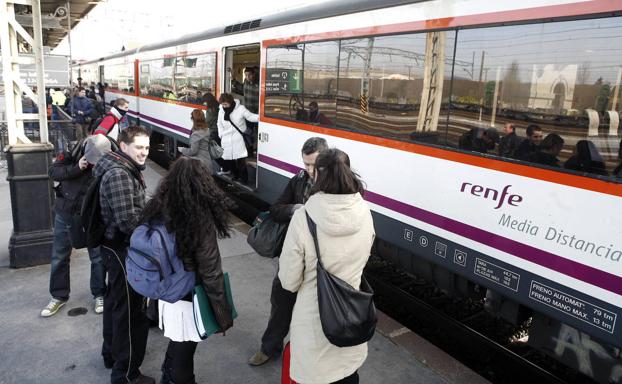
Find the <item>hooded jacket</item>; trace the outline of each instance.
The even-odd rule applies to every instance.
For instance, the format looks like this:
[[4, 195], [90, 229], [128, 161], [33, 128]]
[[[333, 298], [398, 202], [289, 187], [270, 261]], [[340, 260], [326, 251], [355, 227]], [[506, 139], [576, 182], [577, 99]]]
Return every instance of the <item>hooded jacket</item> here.
[[317, 276], [316, 269], [317, 257], [312, 236], [309, 230], [305, 215], [306, 211], [317, 225], [318, 239], [321, 259], [326, 270], [354, 287], [360, 287], [362, 273], [369, 256], [375, 235], [370, 209], [359, 193], [346, 195], [336, 195], [319, 193], [310, 197], [304, 207], [295, 211], [286, 236], [279, 262], [280, 269], [278, 275], [284, 289], [298, 293], [290, 325], [291, 359], [290, 377], [296, 381], [307, 384], [324, 384], [337, 381], [354, 373], [363, 363], [367, 356], [367, 343], [351, 347], [338, 347], [331, 344], [324, 336], [320, 322], [317, 293]]
[[108, 152], [102, 157], [93, 170], [93, 177], [102, 177], [100, 183], [100, 194], [101, 214], [106, 227], [105, 238], [111, 241], [129, 243], [129, 238], [135, 228], [139, 224], [140, 215], [145, 204], [145, 191], [146, 187], [142, 173], [136, 164], [122, 153]]

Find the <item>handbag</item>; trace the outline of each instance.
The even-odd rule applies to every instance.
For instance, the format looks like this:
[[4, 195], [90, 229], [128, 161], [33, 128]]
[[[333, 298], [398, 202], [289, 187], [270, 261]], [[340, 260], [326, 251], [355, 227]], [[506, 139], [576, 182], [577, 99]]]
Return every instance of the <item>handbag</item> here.
[[261, 256], [269, 258], [278, 257], [282, 250], [283, 244], [288, 228], [288, 223], [277, 223], [269, 216], [269, 212], [261, 212], [255, 220], [255, 221], [247, 236], [247, 243]]
[[[220, 327], [216, 319], [208, 297], [203, 285], [200, 283], [195, 286], [193, 293], [193, 314], [196, 330], [202, 340], [219, 331], [220, 331]], [[232, 313], [232, 318], [235, 319], [238, 315], [233, 302], [229, 277], [228, 273], [224, 273], [223, 278], [224, 278], [225, 292], [226, 298], [231, 307]]]
[[246, 148], [248, 153], [252, 153], [253, 144], [253, 140], [252, 136], [246, 133], [241, 131], [233, 121], [229, 121], [234, 128], [239, 132], [243, 139]]
[[224, 152], [224, 150], [215, 140], [211, 139], [210, 138], [208, 145], [208, 150], [211, 158], [213, 159], [217, 159], [221, 158]]
[[368, 341], [373, 337], [377, 321], [376, 312], [373, 300], [373, 291], [362, 274], [360, 291], [353, 287], [344, 281], [326, 271], [321, 261], [318, 242], [316, 225], [307, 213], [307, 220], [310, 231], [313, 237], [317, 258], [317, 291], [320, 319], [323, 332], [330, 343], [339, 347], [347, 347], [359, 345]]

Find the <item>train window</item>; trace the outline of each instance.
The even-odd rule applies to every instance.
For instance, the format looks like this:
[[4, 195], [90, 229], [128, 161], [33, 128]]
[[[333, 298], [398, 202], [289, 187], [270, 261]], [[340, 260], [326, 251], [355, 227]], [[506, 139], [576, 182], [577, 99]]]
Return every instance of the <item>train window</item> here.
[[174, 76], [174, 92], [178, 100], [194, 104], [202, 104], [202, 95], [206, 93], [211, 93], [215, 96], [216, 53], [212, 53], [199, 56], [178, 57], [175, 67], [176, 69]]
[[79, 68], [79, 74], [74, 74], [73, 77], [74, 81], [76, 81], [77, 77], [81, 77], [83, 86], [89, 86], [94, 85], [100, 81], [98, 76], [97, 69], [98, 69], [96, 65], [84, 65]]
[[[511, 157], [542, 164], [601, 175], [610, 174], [618, 163], [620, 95], [622, 52], [614, 43], [622, 36], [622, 18], [608, 18], [464, 30], [458, 33], [456, 62], [470, 62], [470, 65], [456, 65], [452, 87], [452, 102], [448, 127], [448, 137], [450, 145]], [[502, 135], [505, 123], [514, 124], [518, 139], [502, 138], [501, 150], [485, 144], [482, 140], [487, 129], [492, 128]], [[530, 128], [531, 140], [526, 139], [526, 128], [533, 124], [539, 126], [540, 131]]]
[[336, 118], [336, 103], [338, 68], [339, 44], [336, 40], [335, 41], [323, 42], [305, 44], [304, 49], [303, 93], [301, 97], [296, 100], [296, 120], [305, 121], [314, 124], [320, 124], [326, 126], [333, 126]]
[[216, 53], [211, 53], [198, 56], [170, 57], [141, 62], [139, 66], [141, 94], [164, 99], [177, 100], [193, 104], [201, 104], [205, 92], [215, 94]]
[[126, 63], [122, 64], [105, 65], [104, 70], [104, 82], [108, 84], [108, 89], [132, 93], [134, 92], [134, 68], [133, 63]]
[[290, 119], [295, 119], [297, 111], [300, 107], [300, 102], [302, 95], [302, 81], [303, 55], [304, 45], [301, 44], [279, 47], [269, 48], [267, 52], [267, 67], [265, 83], [265, 114], [276, 117]]
[[141, 61], [139, 65], [140, 81], [140, 94], [143, 95], [161, 98], [170, 98], [170, 94], [173, 89], [173, 80], [172, 61], [169, 59], [153, 59], [155, 60]]
[[[445, 135], [438, 132], [438, 112], [443, 101], [447, 104], [451, 71], [455, 32], [432, 32], [426, 33], [376, 37], [341, 41], [339, 83], [337, 110], [337, 125], [361, 132], [403, 140], [418, 140], [435, 143], [443, 142]], [[426, 60], [426, 55], [431, 56], [433, 53], [436, 60]], [[426, 84], [435, 83], [434, 87], [426, 86]]]

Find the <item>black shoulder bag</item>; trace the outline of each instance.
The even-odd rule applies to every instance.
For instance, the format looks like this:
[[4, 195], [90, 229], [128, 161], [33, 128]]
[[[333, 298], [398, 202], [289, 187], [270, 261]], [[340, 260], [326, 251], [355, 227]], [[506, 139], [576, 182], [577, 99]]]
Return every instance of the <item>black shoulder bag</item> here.
[[248, 153], [250, 154], [254, 151], [252, 151], [253, 145], [253, 140], [252, 136], [243, 132], [238, 128], [236, 124], [229, 120], [229, 121], [234, 128], [239, 132], [243, 139], [246, 148]]
[[269, 258], [272, 258], [280, 256], [289, 223], [277, 223], [270, 217], [269, 212], [261, 212], [254, 221], [253, 226], [250, 230], [247, 236], [247, 243], [261, 256]]
[[323, 333], [331, 344], [340, 347], [347, 347], [359, 345], [368, 341], [373, 337], [377, 321], [376, 312], [373, 300], [373, 291], [362, 274], [360, 291], [353, 287], [344, 281], [326, 271], [321, 261], [318, 242], [316, 225], [307, 213], [307, 220], [310, 231], [313, 237], [317, 256], [317, 292], [319, 307], [319, 312]]

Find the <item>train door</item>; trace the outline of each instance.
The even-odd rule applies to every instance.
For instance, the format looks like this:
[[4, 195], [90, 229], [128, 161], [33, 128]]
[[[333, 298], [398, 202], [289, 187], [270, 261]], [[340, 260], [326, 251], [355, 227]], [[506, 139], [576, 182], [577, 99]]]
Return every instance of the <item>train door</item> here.
[[[230, 93], [253, 113], [258, 113], [259, 107], [259, 85], [260, 51], [260, 44], [252, 44], [243, 46], [229, 47], [225, 48], [224, 56], [224, 74], [223, 78], [224, 82], [223, 87], [224, 92]], [[247, 132], [252, 135], [252, 151], [248, 151], [248, 156], [245, 160], [246, 172], [248, 176], [246, 182], [243, 177], [239, 181], [248, 187], [253, 188], [257, 188], [257, 135], [258, 127], [256, 123], [247, 122]], [[257, 91], [256, 101], [244, 99], [244, 83], [248, 80], [246, 70], [250, 68], [254, 69], [255, 77], [253, 82]], [[240, 163], [239, 166], [245, 166]]]

